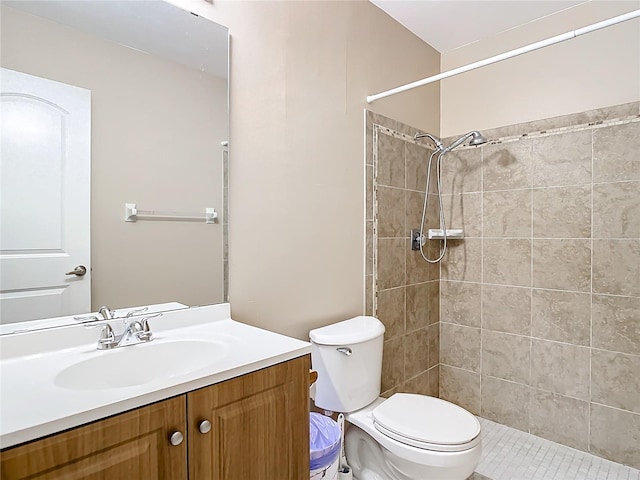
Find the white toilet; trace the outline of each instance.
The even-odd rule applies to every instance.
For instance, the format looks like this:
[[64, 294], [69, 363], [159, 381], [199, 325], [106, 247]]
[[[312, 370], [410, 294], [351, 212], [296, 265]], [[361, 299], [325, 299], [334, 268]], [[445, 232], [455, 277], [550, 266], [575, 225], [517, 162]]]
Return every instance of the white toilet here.
[[475, 416], [458, 406], [443, 400], [422, 395], [398, 393], [387, 399], [379, 397], [380, 391], [384, 326], [374, 317], [361, 316], [310, 331], [310, 338], [312, 345], [312, 366], [318, 373], [314, 405], [325, 410], [344, 413], [350, 425], [345, 440], [346, 458], [357, 480], [465, 480], [472, 474], [479, 462], [481, 454], [480, 425]]

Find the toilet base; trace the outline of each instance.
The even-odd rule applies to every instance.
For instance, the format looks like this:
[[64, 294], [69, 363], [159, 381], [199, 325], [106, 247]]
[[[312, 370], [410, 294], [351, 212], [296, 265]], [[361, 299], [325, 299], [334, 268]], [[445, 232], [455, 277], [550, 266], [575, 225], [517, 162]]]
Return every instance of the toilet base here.
[[424, 451], [421, 462], [419, 463], [404, 459], [384, 448], [368, 434], [355, 425], [351, 425], [347, 432], [345, 440], [345, 446], [347, 461], [351, 467], [356, 480], [466, 480], [473, 472], [479, 461], [481, 453], [481, 448], [479, 444], [472, 448], [461, 452], [448, 452]]

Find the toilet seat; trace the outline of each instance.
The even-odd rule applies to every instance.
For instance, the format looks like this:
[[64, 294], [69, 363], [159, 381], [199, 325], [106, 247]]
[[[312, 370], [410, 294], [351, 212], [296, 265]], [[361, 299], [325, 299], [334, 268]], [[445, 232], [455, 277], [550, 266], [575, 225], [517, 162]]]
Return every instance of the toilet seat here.
[[379, 432], [399, 442], [418, 448], [443, 452], [454, 452], [467, 450], [480, 443], [480, 425], [476, 417], [462, 408], [449, 402], [437, 398], [414, 394], [397, 393], [376, 407], [372, 412], [373, 424]]

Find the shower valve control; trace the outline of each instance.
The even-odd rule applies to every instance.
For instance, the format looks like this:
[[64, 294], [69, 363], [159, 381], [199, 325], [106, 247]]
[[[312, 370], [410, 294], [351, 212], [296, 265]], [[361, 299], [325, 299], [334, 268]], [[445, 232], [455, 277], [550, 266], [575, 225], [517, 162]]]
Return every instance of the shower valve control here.
[[414, 250], [420, 250], [420, 247], [425, 245], [426, 241], [426, 237], [422, 234], [420, 230], [415, 229], [411, 229], [411, 249]]

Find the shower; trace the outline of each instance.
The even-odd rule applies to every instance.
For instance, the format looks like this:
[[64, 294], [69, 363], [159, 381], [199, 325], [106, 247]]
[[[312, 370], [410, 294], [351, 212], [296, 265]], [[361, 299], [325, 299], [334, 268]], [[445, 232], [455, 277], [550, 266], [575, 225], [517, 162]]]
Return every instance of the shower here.
[[[440, 262], [446, 253], [447, 247], [447, 239], [446, 220], [443, 207], [441, 181], [441, 163], [446, 154], [468, 141], [468, 145], [473, 146], [481, 145], [487, 142], [486, 138], [478, 131], [472, 131], [457, 139], [448, 146], [446, 146], [436, 137], [428, 133], [422, 133], [414, 135], [414, 140], [417, 141], [423, 138], [428, 138], [435, 146], [435, 150], [429, 157], [427, 173], [426, 184], [420, 228], [418, 232], [417, 242], [421, 254], [424, 260], [430, 263], [436, 263]], [[436, 185], [438, 200], [438, 204], [439, 222], [442, 233], [443, 242], [440, 254], [437, 259], [431, 259], [424, 253], [423, 248], [426, 238], [424, 232], [424, 226], [428, 202], [432, 165], [432, 161], [435, 155], [438, 155], [436, 163]], [[411, 239], [413, 244], [414, 238]]]

